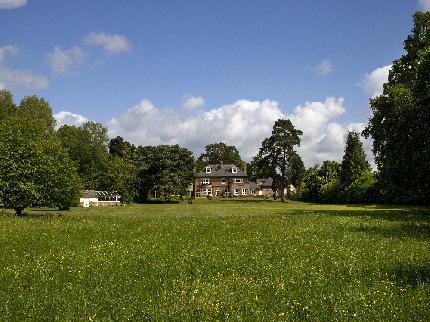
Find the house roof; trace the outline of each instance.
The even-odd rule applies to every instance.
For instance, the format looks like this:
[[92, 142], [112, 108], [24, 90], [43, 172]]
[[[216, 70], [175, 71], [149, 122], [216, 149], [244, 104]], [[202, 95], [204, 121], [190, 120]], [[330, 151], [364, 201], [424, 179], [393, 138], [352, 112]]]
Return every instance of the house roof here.
[[251, 189], [257, 189], [258, 187], [257, 183], [253, 182], [249, 182], [250, 188]]
[[262, 179], [257, 179], [257, 185], [263, 188], [271, 188], [273, 183], [273, 179], [271, 178], [266, 178]]
[[[247, 177], [246, 173], [242, 170], [233, 164], [215, 164], [206, 166], [211, 168], [211, 172], [210, 173], [206, 173], [206, 168], [202, 171], [197, 173], [195, 177]], [[232, 168], [238, 169], [237, 170], [236, 174], [232, 172]]]
[[96, 198], [104, 196], [109, 197], [119, 196], [121, 195], [117, 192], [100, 191], [92, 190], [82, 190], [81, 193], [81, 198]]

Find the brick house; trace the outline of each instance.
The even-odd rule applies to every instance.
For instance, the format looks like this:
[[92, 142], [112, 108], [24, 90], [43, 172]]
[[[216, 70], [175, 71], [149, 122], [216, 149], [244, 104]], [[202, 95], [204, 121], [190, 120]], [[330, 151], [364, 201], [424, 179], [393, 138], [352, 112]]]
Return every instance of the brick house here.
[[[194, 194], [196, 197], [211, 196], [229, 196], [233, 197], [246, 196], [251, 196], [251, 186], [246, 173], [246, 165], [243, 170], [232, 164], [217, 164], [206, 166], [203, 170], [195, 175], [194, 188]], [[255, 194], [255, 189], [253, 191]]]
[[272, 191], [273, 179], [271, 178], [267, 178], [265, 179], [257, 179], [256, 184], [257, 188], [256, 189], [256, 195], [261, 196], [269, 197], [273, 197], [273, 189]]

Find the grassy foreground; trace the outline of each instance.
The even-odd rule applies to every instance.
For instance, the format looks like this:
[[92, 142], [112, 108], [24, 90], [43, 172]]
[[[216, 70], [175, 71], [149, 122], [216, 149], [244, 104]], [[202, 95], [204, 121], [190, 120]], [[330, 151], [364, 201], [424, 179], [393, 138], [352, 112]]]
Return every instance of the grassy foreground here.
[[294, 319], [329, 320], [430, 320], [430, 211], [426, 209], [361, 206], [333, 206], [262, 201], [198, 200], [194, 204], [156, 205], [139, 205], [110, 208], [75, 209], [63, 214], [37, 211], [22, 219], [3, 212], [0, 218], [0, 320], [140, 320], [145, 319], [168, 320], [224, 319], [235, 320], [290, 320]]

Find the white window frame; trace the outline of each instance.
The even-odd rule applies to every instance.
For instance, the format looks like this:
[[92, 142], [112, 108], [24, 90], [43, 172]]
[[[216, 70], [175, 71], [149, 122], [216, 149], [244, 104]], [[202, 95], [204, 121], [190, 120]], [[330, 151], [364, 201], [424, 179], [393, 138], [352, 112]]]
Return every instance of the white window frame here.
[[224, 185], [226, 184], [226, 179], [225, 178], [221, 178], [221, 184]]
[[232, 173], [237, 173], [237, 168], [236, 167], [232, 167], [231, 171], [232, 169]]
[[234, 189], [234, 195], [239, 195], [239, 189]]
[[203, 184], [210, 184], [211, 182], [209, 178], [203, 178], [201, 182]]
[[247, 195], [247, 189], [246, 188], [242, 188], [242, 195]]
[[212, 189], [210, 188], [201, 188], [201, 195], [206, 196], [210, 195], [211, 197], [212, 195]]
[[251, 191], [250, 190], [251, 195], [255, 195], [256, 193], [255, 189], [250, 189]]
[[234, 181], [234, 183], [243, 183], [243, 179], [235, 178]]
[[211, 167], [210, 166], [206, 166], [205, 171], [207, 173], [211, 173]]

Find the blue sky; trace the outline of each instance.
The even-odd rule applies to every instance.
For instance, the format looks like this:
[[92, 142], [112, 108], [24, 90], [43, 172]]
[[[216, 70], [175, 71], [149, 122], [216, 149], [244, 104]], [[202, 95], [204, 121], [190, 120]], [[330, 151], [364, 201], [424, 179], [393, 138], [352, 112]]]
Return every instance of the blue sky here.
[[111, 135], [121, 135], [136, 144], [183, 144], [198, 153], [206, 144], [222, 140], [237, 146], [245, 158], [249, 158], [256, 152], [263, 138], [269, 134], [276, 117], [290, 117], [305, 133], [301, 150], [307, 166], [328, 158], [339, 160], [342, 155], [345, 133], [351, 129], [361, 129], [370, 114], [368, 103], [370, 97], [379, 91], [391, 63], [403, 53], [403, 42], [412, 29], [412, 15], [415, 11], [430, 9], [430, 0], [304, 1], [88, 1], [0, 0], [0, 87], [11, 89], [17, 101], [26, 95], [37, 94], [50, 102], [59, 124], [68, 123], [79, 124], [84, 118], [101, 122], [109, 127]]

